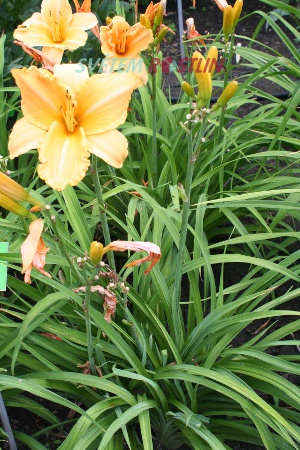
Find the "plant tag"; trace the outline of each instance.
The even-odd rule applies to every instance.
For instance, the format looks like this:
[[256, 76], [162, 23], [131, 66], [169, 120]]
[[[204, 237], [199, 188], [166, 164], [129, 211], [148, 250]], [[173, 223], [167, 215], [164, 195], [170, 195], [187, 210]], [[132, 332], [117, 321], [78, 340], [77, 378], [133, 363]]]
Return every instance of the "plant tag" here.
[[[6, 290], [7, 276], [7, 266], [6, 262], [2, 261], [0, 261], [0, 291], [4, 291]], [[7, 253], [8, 251], [8, 242], [0, 242], [0, 253]]]

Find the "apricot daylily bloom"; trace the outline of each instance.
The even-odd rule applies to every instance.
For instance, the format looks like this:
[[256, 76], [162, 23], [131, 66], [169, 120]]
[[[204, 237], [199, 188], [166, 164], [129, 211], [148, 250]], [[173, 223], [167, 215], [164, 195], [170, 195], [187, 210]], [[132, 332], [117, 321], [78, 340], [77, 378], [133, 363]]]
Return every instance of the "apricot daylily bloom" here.
[[146, 28], [139, 23], [131, 26], [127, 23], [123, 17], [115, 16], [107, 26], [100, 26], [100, 33], [101, 51], [106, 57], [103, 62], [102, 66], [106, 68], [107, 71], [118, 70], [123, 67], [127, 73], [129, 71], [135, 72], [137, 76], [141, 79], [142, 84], [146, 84], [148, 78], [145, 66], [140, 56], [140, 52], [148, 48], [149, 44], [153, 42], [153, 35], [151, 30]]
[[14, 38], [29, 46], [43, 46], [42, 52], [59, 64], [64, 50], [68, 49], [72, 51], [85, 44], [87, 38], [87, 34], [84, 30], [92, 29], [98, 22], [96, 17], [92, 12], [72, 14], [71, 6], [67, 0], [43, 0], [41, 7], [41, 13], [35, 13], [14, 31]]
[[50, 274], [44, 271], [46, 254], [50, 249], [46, 247], [44, 242], [41, 236], [43, 229], [43, 219], [37, 219], [30, 223], [29, 229], [30, 233], [24, 242], [21, 247], [21, 251], [22, 261], [23, 265], [21, 273], [25, 273], [24, 282], [31, 284], [30, 274], [33, 267], [37, 269], [41, 273], [49, 278], [51, 278]]
[[133, 90], [139, 85], [139, 79], [132, 73], [119, 73], [108, 75], [102, 74], [89, 77], [87, 68], [81, 64], [54, 65], [54, 75], [43, 69], [38, 69], [33, 66], [29, 68], [13, 69], [12, 73], [21, 91], [22, 100], [21, 106], [24, 117], [16, 122], [10, 135], [9, 144], [10, 157], [14, 158], [32, 149], [38, 149], [39, 156], [38, 175], [51, 187], [58, 190], [62, 190], [68, 185], [74, 186], [82, 180], [89, 166], [89, 154], [93, 153], [109, 164], [117, 168], [121, 167], [128, 153], [127, 149], [128, 145], [127, 140], [116, 128], [126, 120], [128, 104]]

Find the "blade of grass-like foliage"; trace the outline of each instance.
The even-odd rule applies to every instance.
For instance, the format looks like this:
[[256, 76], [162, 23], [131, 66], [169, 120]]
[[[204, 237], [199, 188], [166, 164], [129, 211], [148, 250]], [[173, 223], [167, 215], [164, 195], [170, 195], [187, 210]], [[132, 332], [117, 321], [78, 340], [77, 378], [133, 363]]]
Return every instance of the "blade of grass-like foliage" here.
[[25, 444], [32, 450], [47, 450], [47, 447], [37, 441], [37, 440], [30, 436], [22, 432], [18, 431], [14, 431], [14, 435], [21, 443]]
[[157, 407], [156, 401], [151, 400], [145, 400], [129, 408], [124, 412], [123, 412], [122, 416], [118, 418], [110, 425], [102, 439], [101, 443], [98, 448], [98, 450], [103, 450], [110, 440], [115, 433], [123, 426], [133, 419], [138, 416], [145, 411]]
[[32, 331], [36, 328], [43, 322], [52, 314], [56, 311], [60, 309], [68, 300], [65, 295], [65, 293], [59, 292], [55, 292], [57, 293], [50, 294], [45, 297], [36, 304], [28, 313], [20, 327], [17, 338], [15, 343], [15, 347], [12, 359], [11, 369], [13, 374], [17, 358], [23, 339]]
[[[75, 448], [76, 444], [92, 425], [91, 421], [85, 417], [81, 416], [72, 429], [63, 444], [60, 446], [60, 450], [67, 450], [71, 448]], [[113, 409], [117, 406], [126, 404], [123, 400], [115, 396], [113, 397], [107, 398], [95, 404], [87, 410], [87, 414], [96, 421], [102, 414], [106, 414], [108, 410]], [[102, 427], [102, 430], [97, 429], [100, 434], [105, 431]]]
[[[143, 445], [143, 449], [146, 450], [153, 450], [152, 430], [150, 417], [149, 410], [145, 410], [141, 413], [138, 416], [141, 433]], [[142, 402], [147, 400], [147, 398], [145, 394], [144, 394], [138, 398], [139, 402]]]
[[90, 245], [92, 241], [92, 236], [91, 236], [89, 227], [77, 197], [73, 188], [69, 186], [63, 191], [63, 195], [65, 202], [67, 211], [67, 216], [71, 226], [74, 231], [75, 235], [75, 239], [80, 245], [81, 249], [83, 253], [89, 250]]

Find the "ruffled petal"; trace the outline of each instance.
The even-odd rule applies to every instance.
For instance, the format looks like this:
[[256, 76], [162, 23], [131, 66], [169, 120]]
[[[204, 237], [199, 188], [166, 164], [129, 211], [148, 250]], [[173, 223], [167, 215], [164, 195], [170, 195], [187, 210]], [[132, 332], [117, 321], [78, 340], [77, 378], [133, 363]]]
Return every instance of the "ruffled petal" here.
[[126, 120], [128, 106], [132, 92], [140, 84], [140, 80], [133, 73], [123, 74], [115, 73], [110, 75], [103, 74], [90, 77], [88, 81], [76, 92], [76, 98], [78, 102], [78, 109], [76, 119], [79, 125], [83, 127], [86, 135], [101, 133], [116, 128]]
[[52, 122], [57, 121], [64, 123], [61, 111], [61, 107], [66, 108], [66, 88], [60, 84], [59, 80], [47, 71], [43, 69], [38, 69], [34, 66], [32, 66], [28, 69], [24, 68], [20, 69], [13, 69], [12, 73], [21, 91], [22, 97], [21, 107], [25, 118], [33, 125], [35, 125], [43, 129], [48, 130]]
[[135, 57], [140, 54], [140, 52], [147, 49], [149, 45], [153, 42], [153, 34], [151, 29], [147, 29], [142, 26], [136, 26], [127, 38], [126, 43], [126, 52], [124, 56], [129, 57]]
[[90, 78], [88, 72], [87, 67], [82, 64], [57, 64], [54, 68], [54, 74], [56, 78], [60, 80], [61, 83], [66, 85], [72, 88], [75, 93], [77, 89], [79, 89], [82, 84]]
[[67, 0], [43, 0], [41, 7], [41, 11], [44, 24], [45, 23], [51, 28], [54, 39], [57, 42], [61, 41], [64, 39], [71, 22], [72, 16], [72, 11], [71, 6]]
[[25, 118], [21, 118], [21, 119], [17, 121], [13, 128], [9, 138], [8, 148], [10, 153], [10, 158], [12, 159], [33, 149], [38, 149], [41, 145], [46, 136], [46, 131], [42, 129], [30, 124]]
[[87, 30], [92, 28], [97, 25], [98, 21], [96, 16], [93, 13], [89, 12], [80, 12], [72, 15], [72, 19], [70, 23], [70, 27], [73, 28], [78, 28], [83, 30]]
[[88, 150], [94, 154], [98, 157], [102, 159], [108, 164], [116, 168], [122, 167], [123, 163], [126, 158], [128, 154], [128, 141], [118, 130], [112, 130], [104, 133], [86, 136], [89, 146]]
[[65, 48], [73, 51], [79, 47], [84, 46], [87, 40], [88, 36], [86, 32], [78, 28], [69, 28], [65, 35], [65, 36], [64, 40], [59, 44]]
[[39, 151], [39, 159], [41, 163], [38, 167], [39, 176], [50, 186], [55, 189], [61, 191], [68, 185], [74, 186], [80, 182], [84, 177], [89, 165], [89, 153], [87, 149], [89, 145], [82, 129], [78, 127], [72, 134], [67, 131], [65, 127], [56, 122], [51, 125], [50, 129], [42, 146]]
[[33, 23], [28, 26], [24, 27], [23, 26], [19, 27], [14, 31], [13, 36], [16, 39], [23, 42], [29, 46], [52, 46], [56, 43], [53, 40], [50, 27], [46, 24], [42, 22], [36, 22], [38, 23]]

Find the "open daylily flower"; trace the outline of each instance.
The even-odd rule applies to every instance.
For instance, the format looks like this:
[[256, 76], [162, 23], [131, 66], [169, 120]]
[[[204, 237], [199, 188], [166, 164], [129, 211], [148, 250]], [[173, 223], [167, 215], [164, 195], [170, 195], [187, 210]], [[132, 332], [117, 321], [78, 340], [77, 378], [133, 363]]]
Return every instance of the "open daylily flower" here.
[[43, 69], [38, 69], [32, 65], [29, 69], [13, 69], [12, 73], [21, 91], [22, 99], [21, 106], [24, 117], [15, 123], [8, 144], [11, 159], [33, 149], [38, 149], [40, 163], [38, 167], [38, 174], [49, 186], [60, 191], [68, 185], [74, 186], [82, 180], [89, 166], [89, 154], [93, 153], [109, 164], [117, 168], [121, 167], [128, 153], [128, 141], [116, 128], [126, 120], [128, 104], [133, 90], [139, 85], [139, 79], [132, 73], [119, 73], [108, 75], [103, 74], [90, 77], [86, 67], [81, 64], [54, 65], [54, 75]]
[[43, 46], [42, 51], [49, 57], [57, 63], [61, 62], [63, 51], [67, 49], [72, 51], [85, 44], [87, 38], [87, 34], [84, 30], [90, 29], [97, 25], [97, 18], [93, 13], [89, 12], [72, 14], [71, 6], [67, 0], [43, 0], [41, 7], [41, 13], [35, 13], [14, 31], [14, 38], [29, 46]]
[[29, 229], [30, 233], [24, 242], [21, 247], [21, 251], [22, 261], [23, 265], [21, 273], [25, 273], [24, 282], [31, 284], [30, 274], [33, 267], [49, 278], [51, 278], [50, 274], [44, 271], [45, 261], [46, 254], [50, 249], [46, 247], [44, 242], [41, 236], [43, 229], [43, 219], [37, 219], [30, 223]]
[[149, 44], [153, 42], [153, 35], [151, 29], [147, 29], [139, 23], [131, 26], [127, 23], [123, 17], [115, 16], [107, 26], [100, 26], [100, 33], [101, 51], [106, 57], [102, 64], [102, 66], [106, 72], [111, 72], [115, 70], [125, 69], [125, 72], [134, 72], [140, 79], [142, 84], [146, 84], [148, 77], [145, 66], [140, 56], [140, 52], [148, 48]]

